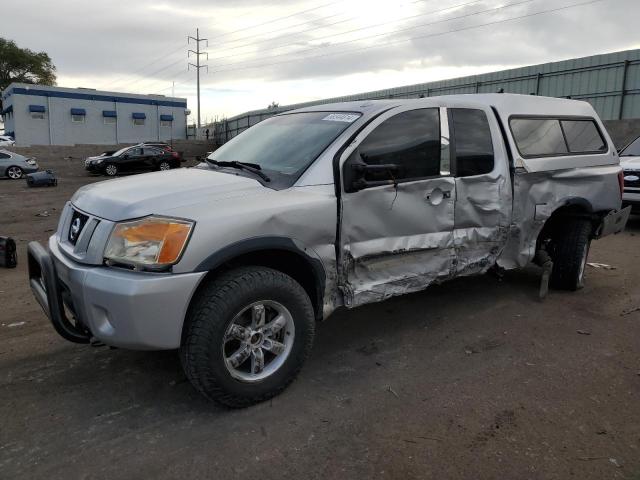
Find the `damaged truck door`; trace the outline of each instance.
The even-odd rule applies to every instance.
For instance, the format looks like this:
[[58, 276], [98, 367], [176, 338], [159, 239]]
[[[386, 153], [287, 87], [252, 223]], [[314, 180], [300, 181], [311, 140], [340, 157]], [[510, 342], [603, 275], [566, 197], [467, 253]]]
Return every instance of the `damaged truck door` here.
[[442, 108], [405, 108], [394, 109], [382, 115], [363, 130], [353, 144], [344, 152], [342, 169], [344, 181], [341, 210], [340, 255], [341, 274], [346, 306], [354, 306], [425, 288], [430, 283], [449, 277], [453, 268], [454, 254], [453, 232], [454, 226], [455, 181], [450, 171], [450, 152], [448, 147], [446, 110]]

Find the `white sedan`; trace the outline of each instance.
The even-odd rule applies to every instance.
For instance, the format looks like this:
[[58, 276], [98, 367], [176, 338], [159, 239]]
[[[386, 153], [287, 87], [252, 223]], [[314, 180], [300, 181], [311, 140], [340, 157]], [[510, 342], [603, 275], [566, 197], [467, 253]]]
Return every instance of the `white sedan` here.
[[0, 136], [0, 147], [4, 147], [11, 146], [15, 145], [15, 142], [13, 138], [9, 136]]

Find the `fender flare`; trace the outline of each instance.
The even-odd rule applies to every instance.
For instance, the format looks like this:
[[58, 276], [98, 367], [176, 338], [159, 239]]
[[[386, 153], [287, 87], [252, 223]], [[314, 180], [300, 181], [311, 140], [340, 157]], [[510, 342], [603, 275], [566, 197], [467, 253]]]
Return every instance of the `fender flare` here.
[[225, 263], [246, 254], [257, 252], [264, 250], [281, 250], [291, 252], [300, 256], [310, 267], [316, 282], [316, 293], [318, 305], [319, 315], [322, 315], [322, 305], [325, 293], [326, 275], [324, 265], [317, 253], [313, 250], [305, 246], [299, 241], [289, 237], [279, 236], [262, 236], [260, 237], [254, 237], [230, 244], [216, 251], [203, 260], [194, 270], [194, 272], [207, 272], [212, 271], [221, 266]]

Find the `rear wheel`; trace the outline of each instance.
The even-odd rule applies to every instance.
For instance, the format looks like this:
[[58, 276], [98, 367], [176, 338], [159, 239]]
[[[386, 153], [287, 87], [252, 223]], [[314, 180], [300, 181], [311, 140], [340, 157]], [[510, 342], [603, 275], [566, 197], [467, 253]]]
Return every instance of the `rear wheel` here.
[[22, 178], [23, 174], [23, 170], [20, 167], [16, 166], [11, 166], [7, 169], [6, 173], [9, 178], [14, 180]]
[[159, 165], [158, 166], [159, 170], [163, 171], [172, 169], [171, 168], [171, 164], [167, 161], [161, 161]]
[[118, 172], [118, 168], [116, 164], [111, 163], [105, 166], [105, 174], [108, 176], [116, 176]]
[[584, 277], [591, 241], [592, 225], [589, 220], [577, 218], [569, 218], [563, 224], [558, 226], [552, 238], [550, 253], [553, 261], [553, 268], [551, 278], [551, 288], [574, 291], [584, 287]]
[[284, 390], [293, 380], [301, 368], [311, 349], [315, 326], [314, 314], [310, 299], [303, 288], [294, 280], [284, 273], [264, 267], [243, 267], [228, 272], [206, 285], [199, 293], [189, 313], [184, 327], [181, 357], [185, 373], [195, 388], [208, 398], [233, 408], [245, 407], [269, 399]]

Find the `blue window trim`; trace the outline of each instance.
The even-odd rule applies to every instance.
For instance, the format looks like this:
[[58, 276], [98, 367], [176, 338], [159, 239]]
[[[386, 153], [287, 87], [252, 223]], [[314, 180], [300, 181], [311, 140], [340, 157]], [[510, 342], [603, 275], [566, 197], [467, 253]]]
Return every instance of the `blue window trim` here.
[[43, 113], [46, 111], [45, 106], [39, 105], [29, 105], [29, 112], [32, 113]]
[[86, 116], [86, 110], [81, 108], [72, 108], [70, 109], [71, 115]]
[[145, 113], [137, 112], [133, 112], [132, 114], [132, 118], [135, 119], [146, 119], [146, 115]]
[[116, 118], [117, 116], [117, 112], [114, 110], [103, 110], [102, 114], [104, 118], [105, 117], [109, 117]]
[[14, 87], [7, 95], [13, 94], [18, 95], [24, 95], [39, 96], [57, 98], [65, 98], [81, 100], [86, 100], [105, 101], [130, 104], [153, 105], [183, 108], [187, 108], [187, 103], [175, 101], [166, 100], [144, 99], [96, 94], [78, 93], [44, 90], [32, 88], [28, 89], [20, 87]]
[[163, 121], [171, 121], [171, 123], [174, 119], [173, 115], [163, 114], [160, 115], [160, 120]]

